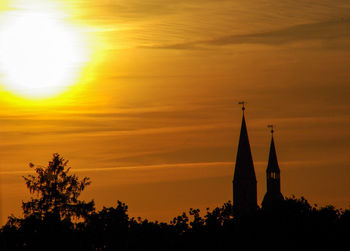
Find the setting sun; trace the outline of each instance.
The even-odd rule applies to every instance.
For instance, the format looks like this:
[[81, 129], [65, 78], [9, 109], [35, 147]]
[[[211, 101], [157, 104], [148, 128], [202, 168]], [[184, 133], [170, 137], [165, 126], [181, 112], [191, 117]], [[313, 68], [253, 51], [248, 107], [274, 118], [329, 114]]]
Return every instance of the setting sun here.
[[55, 95], [63, 91], [77, 80], [79, 74], [87, 58], [87, 52], [83, 42], [78, 33], [58, 16], [44, 12], [18, 11], [13, 11], [5, 15], [0, 24], [0, 69], [1, 83], [5, 89], [18, 95], [30, 98], [43, 98]]

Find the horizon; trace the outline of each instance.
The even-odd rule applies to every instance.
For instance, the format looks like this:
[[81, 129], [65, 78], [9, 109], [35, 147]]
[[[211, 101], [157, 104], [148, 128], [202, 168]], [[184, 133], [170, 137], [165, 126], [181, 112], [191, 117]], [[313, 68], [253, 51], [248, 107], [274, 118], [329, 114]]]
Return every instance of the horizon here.
[[[153, 0], [146, 3], [139, 1], [71, 1], [13, 0], [0, 3], [0, 30], [20, 40], [17, 29], [30, 30], [23, 35], [40, 34], [40, 29], [34, 26], [44, 20], [51, 20], [45, 29], [55, 31], [52, 35], [56, 41], [44, 39], [34, 51], [40, 51], [46, 44], [53, 43], [46, 50], [51, 52], [58, 47], [57, 64], [46, 64], [47, 57], [41, 57], [34, 75], [26, 71], [21, 75], [16, 63], [11, 56], [0, 59], [0, 199], [1, 225], [5, 224], [9, 215], [21, 216], [21, 202], [30, 199], [22, 177], [29, 172], [28, 163], [46, 166], [53, 153], [60, 153], [80, 178], [86, 176], [91, 178], [92, 183], [81, 196], [84, 200], [95, 199], [96, 208], [114, 206], [118, 199], [129, 205], [129, 215], [169, 222], [172, 218], [191, 208], [214, 208], [232, 199], [232, 183], [242, 114], [238, 101], [248, 101], [245, 114], [257, 180], [258, 202], [259, 206], [266, 191], [266, 170], [271, 136], [267, 125], [276, 125], [274, 136], [281, 175], [282, 195], [304, 197], [312, 204], [323, 206], [330, 204], [343, 209], [350, 207], [350, 155], [350, 103], [349, 98], [350, 32], [350, 4], [342, 0], [265, 2], [257, 1], [248, 2], [223, 0], [219, 3], [206, 0], [176, 1]], [[4, 48], [11, 43], [0, 35], [0, 56], [5, 55]], [[35, 60], [30, 48], [24, 47], [25, 60]], [[65, 39], [63, 44], [74, 45], [62, 47], [55, 45], [63, 33]], [[28, 86], [23, 83], [22, 77], [32, 78]], [[20, 23], [12, 19], [19, 16], [24, 18]], [[26, 21], [34, 15], [38, 17], [31, 23]], [[35, 39], [24, 44], [33, 46]]]

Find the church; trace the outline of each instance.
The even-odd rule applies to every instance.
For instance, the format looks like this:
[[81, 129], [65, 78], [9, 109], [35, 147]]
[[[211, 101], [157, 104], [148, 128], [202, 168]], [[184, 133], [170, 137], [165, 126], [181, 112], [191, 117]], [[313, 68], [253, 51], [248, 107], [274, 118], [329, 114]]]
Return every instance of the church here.
[[[245, 118], [245, 109], [244, 102], [240, 102], [243, 111], [241, 128], [235, 165], [233, 184], [233, 202], [234, 216], [237, 217], [252, 214], [258, 209], [257, 198], [257, 183], [251, 150]], [[262, 207], [270, 207], [284, 200], [281, 192], [280, 179], [280, 171], [278, 163], [273, 134], [274, 133], [273, 126], [269, 126], [271, 129], [271, 141], [266, 174], [267, 190], [262, 203]]]

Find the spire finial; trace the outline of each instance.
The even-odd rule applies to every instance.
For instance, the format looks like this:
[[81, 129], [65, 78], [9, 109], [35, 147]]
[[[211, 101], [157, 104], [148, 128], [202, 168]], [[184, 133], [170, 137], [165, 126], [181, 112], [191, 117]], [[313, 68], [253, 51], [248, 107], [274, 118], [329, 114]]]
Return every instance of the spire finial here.
[[245, 101], [241, 101], [237, 103], [240, 105], [242, 105], [242, 110], [244, 113], [245, 109], [245, 105], [248, 103]]
[[274, 126], [276, 125], [271, 125], [273, 124], [266, 126], [271, 129], [271, 134], [273, 135], [274, 132], [276, 127]]

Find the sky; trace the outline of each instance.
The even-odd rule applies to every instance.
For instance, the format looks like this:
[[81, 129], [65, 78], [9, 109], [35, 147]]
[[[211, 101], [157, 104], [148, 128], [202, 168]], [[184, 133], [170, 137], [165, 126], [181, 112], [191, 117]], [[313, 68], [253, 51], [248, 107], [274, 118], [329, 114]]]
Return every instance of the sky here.
[[189, 208], [212, 209], [232, 199], [232, 182], [242, 114], [238, 101], [247, 100], [246, 119], [258, 184], [258, 204], [266, 192], [265, 172], [267, 165], [270, 137], [268, 124], [276, 125], [275, 141], [280, 168], [282, 193], [286, 196], [303, 196], [313, 204], [323, 206], [331, 204], [339, 208], [350, 208], [350, 70], [350, 2], [346, 0], [253, 0], [249, 1], [237, 0], [148, 0], [125, 0], [27, 1], [20, 0], [0, 2], [0, 17], [19, 11], [51, 12], [54, 8], [64, 14], [54, 17], [70, 25], [82, 35], [90, 54], [79, 64], [74, 85], [52, 97], [34, 99], [11, 93], [0, 80], [0, 189], [1, 225], [10, 214], [21, 215], [21, 202], [31, 199], [21, 176], [31, 174], [29, 163], [45, 166], [56, 152], [61, 154], [79, 177], [90, 176], [92, 183], [81, 196], [86, 200], [94, 199], [97, 209], [116, 205], [117, 199], [127, 203], [130, 215], [167, 222]]

